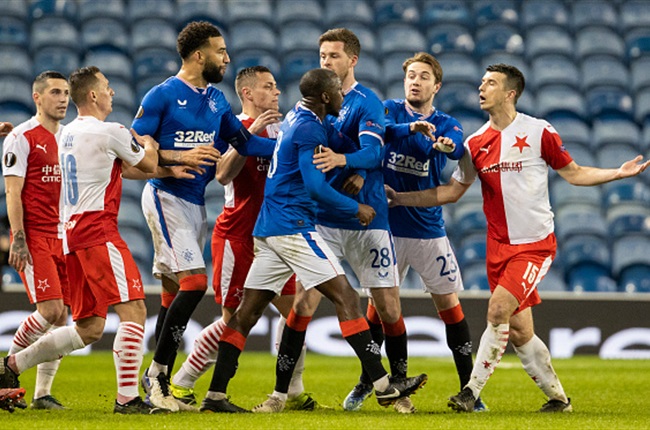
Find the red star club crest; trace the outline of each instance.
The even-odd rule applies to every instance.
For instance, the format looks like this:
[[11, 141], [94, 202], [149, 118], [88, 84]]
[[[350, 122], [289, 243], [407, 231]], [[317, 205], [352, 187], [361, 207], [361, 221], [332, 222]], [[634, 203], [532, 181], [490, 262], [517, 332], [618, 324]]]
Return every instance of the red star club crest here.
[[520, 153], [522, 153], [524, 148], [526, 147], [530, 147], [530, 145], [526, 142], [527, 136], [525, 136], [522, 138], [516, 136], [516, 143], [511, 147], [517, 147], [520, 151]]

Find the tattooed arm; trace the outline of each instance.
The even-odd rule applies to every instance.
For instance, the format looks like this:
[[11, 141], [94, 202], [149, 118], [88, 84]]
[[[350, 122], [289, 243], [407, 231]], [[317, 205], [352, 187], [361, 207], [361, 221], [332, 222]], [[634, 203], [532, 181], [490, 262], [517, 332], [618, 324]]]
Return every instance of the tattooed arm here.
[[21, 196], [25, 178], [16, 176], [5, 176], [5, 182], [7, 210], [13, 238], [10, 248], [9, 259], [9, 263], [16, 271], [20, 272], [24, 271], [27, 263], [32, 264], [32, 260], [26, 242], [26, 237], [23, 222], [23, 205]]

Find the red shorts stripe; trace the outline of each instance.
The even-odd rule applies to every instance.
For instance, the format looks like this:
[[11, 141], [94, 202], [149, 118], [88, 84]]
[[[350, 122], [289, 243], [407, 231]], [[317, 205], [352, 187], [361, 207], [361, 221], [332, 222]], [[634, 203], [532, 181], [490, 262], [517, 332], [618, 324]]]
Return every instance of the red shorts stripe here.
[[30, 303], [34, 304], [44, 301], [62, 299], [65, 305], [70, 305], [70, 298], [69, 283], [65, 258], [63, 252], [61, 239], [46, 237], [27, 233], [26, 243], [32, 258], [33, 264], [26, 267], [25, 271], [19, 273], [25, 287]]
[[339, 323], [343, 337], [348, 337], [370, 329], [367, 322], [364, 318], [359, 318], [353, 320], [343, 321]]

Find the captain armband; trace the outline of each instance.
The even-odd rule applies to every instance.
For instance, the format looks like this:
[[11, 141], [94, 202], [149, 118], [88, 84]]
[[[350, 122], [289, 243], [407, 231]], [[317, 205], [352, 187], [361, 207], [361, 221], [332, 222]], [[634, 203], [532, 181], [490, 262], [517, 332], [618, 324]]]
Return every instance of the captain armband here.
[[229, 137], [225, 139], [227, 143], [231, 145], [232, 147], [236, 148], [241, 145], [246, 143], [250, 139], [251, 135], [249, 131], [244, 127], [242, 126], [234, 135]]

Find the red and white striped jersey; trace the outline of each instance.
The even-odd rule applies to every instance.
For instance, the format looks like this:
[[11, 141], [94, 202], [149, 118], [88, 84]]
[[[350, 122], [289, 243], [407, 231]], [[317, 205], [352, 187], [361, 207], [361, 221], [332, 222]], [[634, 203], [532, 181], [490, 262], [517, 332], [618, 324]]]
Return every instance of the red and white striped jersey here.
[[61, 185], [61, 176], [58, 159], [57, 140], [64, 127], [60, 126], [56, 136], [41, 125], [35, 116], [20, 124], [5, 138], [3, 146], [3, 176], [15, 176], [24, 178], [24, 183], [21, 195], [23, 208], [23, 225], [28, 234], [33, 232], [48, 237], [57, 237], [59, 233], [59, 205]]
[[472, 183], [478, 175], [481, 181], [484, 210], [488, 226], [488, 235], [499, 242], [516, 245], [535, 242], [543, 239], [554, 231], [553, 214], [550, 206], [548, 190], [548, 166], [556, 170], [567, 166], [572, 160], [555, 129], [546, 121], [518, 113], [513, 122], [502, 131], [496, 131], [487, 123], [465, 140], [466, 153], [459, 163], [453, 175], [456, 180], [464, 184]]
[[103, 243], [120, 240], [117, 220], [122, 190], [122, 160], [131, 165], [137, 165], [144, 157], [144, 150], [133, 139], [129, 131], [120, 124], [101, 121], [91, 116], [80, 116], [67, 125], [60, 137], [59, 152], [63, 180], [62, 207], [62, 220], [64, 224], [64, 249], [66, 253], [98, 245]]

